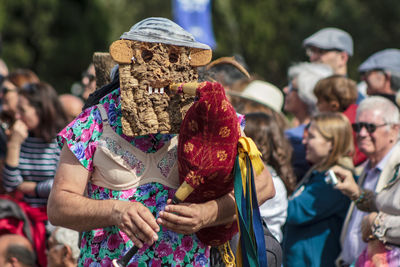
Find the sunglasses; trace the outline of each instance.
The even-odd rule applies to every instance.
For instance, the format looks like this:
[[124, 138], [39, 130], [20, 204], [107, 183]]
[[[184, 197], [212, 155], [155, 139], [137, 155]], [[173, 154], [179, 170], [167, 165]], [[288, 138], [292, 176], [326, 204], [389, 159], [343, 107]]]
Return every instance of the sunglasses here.
[[2, 87], [1, 89], [1, 93], [4, 95], [8, 93], [9, 92], [17, 91], [17, 89], [15, 88]]
[[359, 133], [364, 126], [368, 133], [373, 133], [378, 127], [382, 127], [383, 126], [388, 125], [388, 123], [383, 123], [385, 124], [378, 125], [371, 123], [361, 122], [357, 122], [359, 123], [353, 123], [352, 126], [353, 130], [357, 133]]
[[34, 94], [38, 91], [39, 85], [40, 84], [34, 83], [27, 83], [25, 84], [21, 87], [21, 91], [26, 92], [29, 94]]

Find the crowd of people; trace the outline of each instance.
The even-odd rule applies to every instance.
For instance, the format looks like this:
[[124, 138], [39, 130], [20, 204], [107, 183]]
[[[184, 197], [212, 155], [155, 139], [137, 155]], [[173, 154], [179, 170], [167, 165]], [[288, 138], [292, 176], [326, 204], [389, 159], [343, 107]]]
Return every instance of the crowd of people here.
[[192, 51], [209, 51], [209, 47], [190, 39], [191, 35], [169, 20], [150, 18], [135, 25], [120, 37], [132, 42], [128, 60], [121, 59], [111, 73], [111, 83], [96, 87], [96, 72], [92, 63], [82, 77], [83, 90], [79, 96], [68, 94], [58, 95], [56, 90], [31, 70], [20, 68], [9, 72], [4, 63], [0, 65], [1, 84], [0, 143], [1, 166], [0, 207], [0, 266], [111, 266], [114, 259], [120, 260], [134, 245], [139, 250], [129, 261], [130, 266], [225, 266], [224, 260], [209, 261], [217, 251], [195, 234], [204, 228], [235, 224], [236, 216], [233, 190], [219, 198], [198, 203], [170, 204], [179, 183], [177, 157], [178, 133], [159, 132], [135, 136], [126, 134], [125, 128], [134, 129], [134, 122], [124, 117], [130, 104], [124, 84], [135, 85], [143, 98], [136, 101], [134, 112], [154, 109], [155, 119], [164, 112], [148, 103], [165, 103], [169, 100], [163, 80], [185, 83], [196, 80], [221, 84], [225, 89], [225, 94], [237, 113], [242, 136], [250, 137], [258, 147], [265, 168], [255, 179], [260, 214], [264, 225], [282, 246], [282, 266], [339, 266], [400, 266], [400, 117], [398, 92], [400, 88], [400, 49], [390, 48], [374, 53], [359, 66], [359, 82], [347, 77], [347, 64], [353, 54], [353, 40], [349, 33], [337, 28], [324, 28], [304, 39], [302, 46], [310, 62], [298, 62], [288, 66], [286, 87], [280, 89], [268, 82], [250, 75], [244, 60], [238, 57], [224, 57], [211, 62], [193, 63]]

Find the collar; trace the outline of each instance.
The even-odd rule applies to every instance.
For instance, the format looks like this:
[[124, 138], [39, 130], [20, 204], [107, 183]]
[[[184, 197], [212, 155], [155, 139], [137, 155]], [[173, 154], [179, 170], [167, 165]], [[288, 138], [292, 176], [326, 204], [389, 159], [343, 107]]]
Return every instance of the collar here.
[[[399, 142], [395, 144], [390, 150], [381, 160], [376, 166], [375, 169], [379, 169], [377, 170], [382, 171], [384, 167], [389, 159], [394, 150], [397, 146]], [[369, 159], [368, 162], [365, 169], [370, 170], [371, 168]]]

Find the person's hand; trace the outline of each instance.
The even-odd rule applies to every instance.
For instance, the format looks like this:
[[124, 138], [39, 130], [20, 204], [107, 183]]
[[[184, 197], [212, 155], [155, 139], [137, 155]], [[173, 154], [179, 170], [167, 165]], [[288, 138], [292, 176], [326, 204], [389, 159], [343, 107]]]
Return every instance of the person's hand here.
[[158, 238], [157, 233], [160, 229], [154, 217], [148, 208], [142, 204], [138, 202], [132, 202], [118, 201], [118, 207], [116, 207], [116, 213], [117, 225], [134, 243], [137, 247], [141, 248], [144, 242], [149, 245], [152, 245]]
[[26, 182], [22, 182], [17, 188], [18, 190], [27, 195], [32, 196], [36, 196], [36, 192], [35, 191], [37, 184], [36, 182], [28, 181], [24, 181]]
[[362, 238], [364, 242], [368, 242], [370, 239], [371, 234], [372, 236], [372, 232], [371, 228], [378, 214], [375, 212], [373, 212], [365, 216], [364, 217], [362, 221], [361, 226]]
[[335, 165], [330, 169], [334, 172], [338, 179], [338, 182], [335, 188], [341, 191], [344, 195], [348, 196], [351, 200], [355, 200], [360, 196], [361, 192], [361, 190], [358, 185], [354, 179], [352, 172], [337, 165]]
[[23, 121], [17, 119], [11, 128], [9, 134], [9, 140], [8, 142], [10, 143], [19, 145], [23, 143], [24, 141], [28, 136], [28, 129], [26, 125]]
[[157, 221], [159, 224], [168, 229], [177, 233], [186, 234], [191, 234], [196, 232], [207, 225], [207, 215], [208, 211], [204, 204], [184, 203], [177, 204], [175, 205], [171, 205], [171, 200], [168, 200], [165, 210], [160, 212]]

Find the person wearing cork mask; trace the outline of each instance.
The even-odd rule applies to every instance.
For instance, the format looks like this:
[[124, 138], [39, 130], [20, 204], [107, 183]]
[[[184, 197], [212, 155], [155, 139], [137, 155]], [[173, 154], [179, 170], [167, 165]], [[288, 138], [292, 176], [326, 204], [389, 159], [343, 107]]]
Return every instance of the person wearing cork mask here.
[[[183, 83], [197, 80], [197, 67], [208, 63], [211, 58], [210, 47], [195, 41], [192, 36], [170, 20], [162, 18], [148, 18], [136, 24], [110, 47], [110, 53], [119, 65], [111, 83], [97, 90], [87, 101], [83, 112], [60, 133], [59, 141], [64, 144], [59, 168], [49, 202], [49, 218], [52, 223], [83, 232], [79, 265], [88, 266], [93, 263], [109, 266], [112, 260], [123, 257], [133, 245], [140, 248], [128, 264], [167, 265], [191, 265], [209, 266], [209, 248], [196, 237], [195, 233], [205, 227], [226, 223], [234, 220], [234, 202], [231, 192], [218, 199], [197, 204], [187, 203], [171, 206], [167, 200], [171, 199], [179, 185], [177, 159], [177, 133], [184, 113], [193, 102], [193, 96], [172, 93], [169, 87], [170, 83]], [[273, 196], [274, 191], [269, 173], [265, 171], [257, 177], [260, 202]], [[88, 198], [83, 195], [87, 186]], [[64, 206], [66, 200], [70, 205]]]

